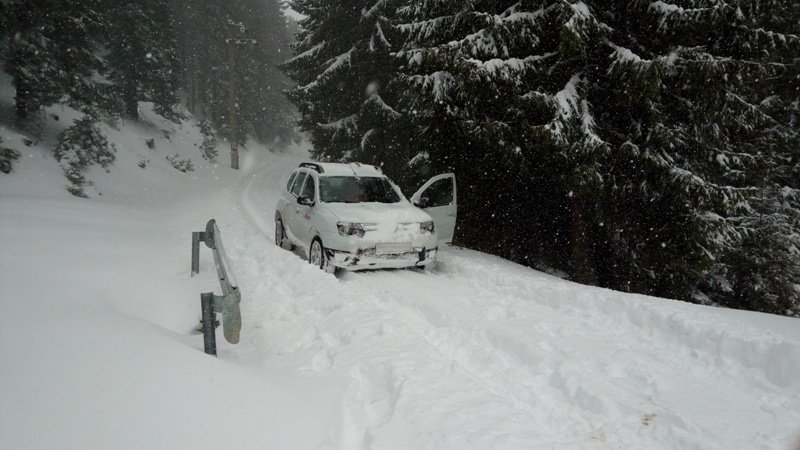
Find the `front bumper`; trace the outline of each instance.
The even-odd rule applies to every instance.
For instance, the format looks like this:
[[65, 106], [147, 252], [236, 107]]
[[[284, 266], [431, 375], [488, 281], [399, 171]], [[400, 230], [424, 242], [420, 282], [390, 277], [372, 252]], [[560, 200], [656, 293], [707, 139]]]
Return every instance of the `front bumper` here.
[[423, 248], [415, 248], [411, 252], [396, 254], [379, 255], [375, 253], [375, 248], [360, 249], [355, 253], [330, 249], [326, 249], [330, 264], [337, 267], [350, 271], [376, 269], [418, 267], [426, 267], [435, 263], [438, 248], [427, 249]]

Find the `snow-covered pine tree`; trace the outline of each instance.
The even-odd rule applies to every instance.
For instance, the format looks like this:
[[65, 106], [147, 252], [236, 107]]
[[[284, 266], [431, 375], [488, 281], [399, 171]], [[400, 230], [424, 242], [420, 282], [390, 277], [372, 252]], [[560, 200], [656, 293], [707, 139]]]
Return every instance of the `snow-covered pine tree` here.
[[416, 141], [420, 154], [429, 157], [433, 166], [456, 168], [461, 178], [461, 236], [466, 243], [483, 247], [524, 262], [527, 254], [570, 271], [576, 279], [592, 279], [615, 288], [695, 300], [724, 287], [714, 271], [724, 253], [736, 248], [743, 230], [738, 226], [752, 216], [754, 194], [764, 191], [744, 176], [763, 162], [782, 160], [760, 154], [764, 132], [776, 124], [767, 105], [752, 95], [754, 83], [782, 72], [766, 48], [765, 36], [782, 39], [758, 19], [766, 6], [785, 9], [791, 2], [759, 2], [760, 11], [727, 1], [641, 1], [613, 3], [593, 1], [497, 2], [419, 1], [401, 9], [404, 24], [398, 27], [408, 36], [402, 52], [404, 81], [409, 90], [401, 104], [413, 112], [414, 129], [425, 136]]
[[203, 138], [200, 148], [201, 154], [204, 159], [211, 162], [215, 162], [218, 154], [216, 133], [211, 124], [208, 120], [201, 120], [199, 123], [199, 128]]
[[11, 172], [13, 167], [13, 162], [20, 159], [21, 153], [13, 149], [4, 147], [2, 137], [0, 137], [0, 172], [7, 174]]
[[286, 20], [277, 1], [247, 0], [242, 2], [240, 16], [248, 30], [248, 36], [256, 39], [258, 44], [241, 48], [241, 62], [237, 62], [237, 66], [242, 65], [239, 87], [240, 93], [239, 97], [241, 121], [249, 126], [261, 142], [269, 142], [273, 140], [287, 142], [292, 136], [295, 124], [294, 108], [283, 93], [292, 87], [290, 81], [277, 67], [290, 56], [290, 51]]
[[796, 316], [800, 317], [800, 302], [798, 288], [800, 284], [800, 236], [798, 232], [800, 228], [800, 197], [797, 188], [775, 186], [760, 189], [759, 198], [749, 199], [753, 210], [749, 216], [740, 218], [737, 222], [738, 239], [722, 256], [713, 273], [721, 281], [716, 289], [708, 289], [708, 298], [715, 303], [736, 308]]
[[124, 114], [131, 119], [138, 120], [138, 101], [153, 101], [156, 112], [168, 118], [175, 118], [174, 106], [177, 102], [181, 68], [177, 53], [177, 40], [173, 12], [166, 0], [144, 0], [133, 2], [122, 0], [106, 0], [109, 7], [106, 19], [110, 25], [110, 34], [103, 39], [105, 45], [109, 50], [107, 58], [110, 68], [109, 78], [115, 86], [114, 90], [123, 104]]
[[91, 76], [103, 72], [103, 61], [97, 56], [96, 38], [105, 33], [105, 24], [102, 18], [104, 7], [101, 0], [15, 0], [3, 3], [4, 27], [0, 38], [4, 40], [5, 53], [3, 57], [4, 69], [12, 76], [16, 92], [15, 99], [16, 116], [24, 121], [42, 107], [51, 105], [64, 99], [72, 106], [81, 109], [92, 109], [102, 103], [101, 87]]
[[58, 143], [54, 150], [54, 156], [61, 165], [65, 175], [70, 183], [66, 188], [70, 193], [79, 197], [87, 197], [84, 187], [93, 183], [85, 177], [85, 170], [94, 165], [99, 165], [105, 169], [116, 160], [116, 149], [114, 145], [109, 143], [107, 139], [98, 126], [95, 118], [86, 115], [67, 128], [60, 134]]
[[750, 129], [735, 144], [753, 161], [749, 170], [738, 174], [741, 183], [754, 189], [743, 212], [727, 219], [736, 227], [736, 238], [714, 267], [714, 277], [722, 281], [717, 289], [706, 289], [707, 296], [715, 303], [741, 308], [795, 315], [800, 315], [800, 127], [800, 8], [800, 4], [790, 1], [763, 1], [741, 3], [741, 20], [749, 32], [735, 39], [742, 43], [740, 50], [742, 57], [772, 67], [771, 73], [747, 84], [748, 90], [741, 95], [768, 115], [765, 127]]
[[[667, 296], [728, 304], [721, 293], [731, 291], [731, 281], [725, 277], [723, 259], [729, 254], [739, 254], [757, 225], [755, 205], [771, 203], [761, 201], [763, 183], [754, 175], [775, 161], [765, 146], [765, 139], [776, 120], [752, 89], [760, 80], [776, 76], [781, 69], [764, 38], [774, 32], [758, 23], [764, 11], [746, 8], [747, 2], [704, 1], [667, 3], [659, 1], [639, 3], [635, 11], [622, 7], [597, 8], [597, 14], [616, 31], [606, 38], [612, 61], [600, 83], [613, 88], [597, 92], [604, 101], [597, 121], [615, 149], [607, 201], [603, 209], [605, 216], [605, 253], [622, 276], [610, 285]], [[766, 301], [766, 296], [750, 296], [753, 305]], [[777, 6], [778, 2], [760, 2], [762, 8]], [[630, 210], [640, 213], [631, 221]]]
[[222, 65], [225, 58], [224, 42], [225, 38], [223, 6], [217, 2], [203, 1], [180, 0], [175, 3], [175, 10], [178, 33], [178, 47], [183, 69], [183, 91], [186, 98], [186, 108], [199, 120], [212, 119], [211, 104], [215, 102], [213, 95], [216, 93], [212, 83], [214, 79], [225, 79]]
[[[235, 64], [237, 92], [235, 102], [237, 113], [237, 138], [243, 143], [249, 134], [265, 140], [277, 137], [288, 137], [294, 112], [289, 104], [279, 93], [286, 87], [285, 81], [276, 76], [276, 65], [285, 58], [287, 42], [286, 27], [276, 1], [237, 0], [225, 2], [209, 0], [181, 0], [175, 4], [179, 25], [179, 51], [184, 67], [184, 89], [188, 109], [198, 118], [210, 120], [221, 136], [228, 136], [229, 38], [257, 39], [256, 45], [237, 46]], [[244, 34], [227, 24], [229, 20], [243, 24], [248, 28]]]
[[395, 29], [397, 7], [401, 2], [394, 0], [381, 0], [375, 2], [362, 13], [362, 19], [372, 31], [369, 37], [364, 57], [368, 67], [366, 71], [373, 74], [363, 93], [364, 100], [358, 113], [358, 131], [361, 138], [353, 159], [355, 159], [379, 166], [396, 181], [406, 187], [418, 185], [419, 180], [416, 172], [408, 168], [412, 165], [413, 149], [410, 145], [409, 115], [394, 109], [397, 104], [402, 86], [397, 83], [398, 63], [392, 52], [398, 48], [402, 37]]
[[225, 121], [226, 107], [225, 99], [226, 67], [226, 44], [227, 34], [225, 28], [226, 19], [229, 15], [224, 4], [209, 0], [181, 0], [176, 2], [176, 20], [178, 24], [180, 56], [182, 60], [184, 79], [183, 87], [187, 109], [199, 120], [211, 120], [217, 129]]
[[286, 73], [299, 85], [289, 92], [289, 97], [301, 111], [301, 128], [311, 134], [313, 156], [322, 160], [339, 161], [358, 160], [379, 165], [392, 164], [387, 170], [390, 174], [399, 174], [402, 157], [395, 156], [406, 148], [397, 139], [402, 117], [392, 106], [395, 95], [391, 86], [396, 66], [390, 55], [392, 49], [391, 28], [396, 1], [391, 0], [301, 0], [293, 2], [293, 8], [308, 17], [300, 23], [302, 28], [294, 48], [295, 56], [283, 66]]
[[582, 5], [563, 2], [538, 3], [510, 1], [478, 2], [412, 1], [400, 11], [404, 23], [399, 26], [407, 41], [398, 56], [404, 61], [402, 80], [405, 86], [402, 107], [411, 111], [415, 130], [420, 133], [415, 146], [420, 158], [427, 158], [436, 170], [456, 170], [460, 179], [460, 240], [526, 263], [542, 262], [561, 267], [572, 265], [575, 278], [589, 282], [593, 275], [589, 264], [584, 215], [591, 206], [583, 198], [596, 190], [601, 179], [597, 162], [608, 150], [595, 131], [590, 105], [586, 101], [587, 80], [585, 40], [598, 40], [604, 28]]

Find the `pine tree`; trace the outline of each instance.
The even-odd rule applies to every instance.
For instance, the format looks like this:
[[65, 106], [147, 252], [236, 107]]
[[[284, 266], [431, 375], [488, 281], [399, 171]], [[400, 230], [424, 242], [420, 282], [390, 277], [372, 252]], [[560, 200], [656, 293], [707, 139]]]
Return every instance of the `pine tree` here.
[[78, 120], [71, 126], [67, 128], [60, 134], [58, 143], [54, 150], [54, 156], [61, 165], [67, 180], [71, 183], [66, 187], [70, 193], [78, 197], [87, 197], [84, 187], [93, 183], [85, 177], [85, 170], [94, 165], [99, 165], [105, 169], [116, 160], [116, 149], [114, 145], [109, 143], [107, 139], [98, 126], [95, 118], [88, 115]]
[[393, 107], [396, 95], [392, 85], [395, 63], [390, 54], [393, 48], [391, 32], [396, 2], [389, 0], [339, 0], [335, 1], [303, 0], [292, 4], [297, 11], [307, 16], [300, 24], [302, 28], [295, 46], [295, 56], [283, 66], [287, 74], [299, 84], [288, 95], [301, 112], [301, 129], [310, 133], [314, 157], [331, 161], [360, 161], [384, 165], [390, 174], [400, 172], [403, 167], [404, 147], [399, 137], [404, 116]]
[[21, 156], [20, 152], [13, 149], [4, 147], [2, 137], [0, 137], [0, 172], [8, 174], [12, 171], [14, 161], [18, 160]]
[[[567, 265], [570, 253], [578, 280], [588, 281], [593, 277], [587, 261], [583, 196], [596, 189], [600, 179], [596, 162], [608, 149], [595, 131], [590, 108], [585, 97], [588, 82], [583, 65], [587, 59], [580, 39], [594, 39], [605, 28], [578, 6], [558, 1], [528, 9], [522, 2], [479, 2], [413, 1], [401, 10], [404, 23], [399, 27], [407, 37], [401, 56], [403, 60], [404, 108], [413, 112], [414, 128], [420, 131], [417, 152], [438, 170], [456, 170], [460, 179], [461, 224], [459, 241], [523, 261], [546, 258], [549, 265]], [[521, 205], [530, 206], [533, 214], [519, 215]], [[487, 223], [495, 231], [487, 234]]]
[[738, 139], [737, 145], [752, 161], [750, 170], [738, 176], [754, 191], [748, 200], [749, 208], [744, 213], [729, 219], [735, 227], [736, 237], [714, 268], [715, 279], [723, 280], [723, 289], [709, 290], [708, 295], [714, 303], [761, 311], [800, 315], [800, 171], [800, 114], [800, 58], [800, 8], [790, 2], [780, 1], [742, 3], [742, 21], [751, 31], [743, 41], [741, 52], [749, 60], [770, 64], [777, 71], [750, 83], [744, 97], [766, 113], [765, 127], [753, 129]]
[[[646, 5], [646, 21], [619, 21], [622, 11], [614, 12], [613, 28], [627, 31], [628, 36], [613, 35], [615, 65], [610, 73], [625, 81], [622, 87], [637, 91], [644, 89], [650, 100], [644, 109], [636, 109], [636, 134], [627, 133], [628, 143], [616, 167], [622, 170], [628, 156], [645, 156], [643, 162], [661, 173], [658, 191], [633, 194], [642, 187], [628, 181], [626, 189], [610, 191], [616, 199], [625, 200], [612, 223], [623, 224], [626, 210], [659, 211], [642, 205], [644, 201], [661, 204], [662, 213], [646, 216], [650, 226], [636, 225], [637, 241], [644, 244], [643, 251], [630, 251], [639, 258], [628, 263], [635, 290], [715, 302], [739, 307], [742, 291], [741, 274], [757, 268], [790, 279], [785, 251], [775, 250], [776, 265], [740, 265], [744, 260], [761, 261], [755, 242], [765, 243], [776, 230], [789, 228], [770, 225], [759, 209], [775, 203], [773, 187], [757, 174], [776, 174], [772, 167], [778, 160], [767, 142], [776, 136], [776, 116], [752, 88], [761, 80], [773, 78], [781, 71], [775, 43], [785, 40], [774, 29], [758, 23], [769, 7], [787, 11], [785, 2], [761, 2], [757, 9], [748, 9], [746, 3], [724, 2], [686, 2], [685, 7], [658, 2]], [[782, 313], [787, 309], [768, 307], [770, 293], [749, 296], [749, 308]], [[656, 250], [659, 239], [662, 246], [680, 257], [664, 258], [669, 252]], [[621, 107], [612, 102], [609, 118]], [[624, 131], [623, 122], [610, 130]], [[775, 289], [788, 292], [786, 282]], [[640, 138], [638, 130], [648, 132]], [[635, 181], [634, 173], [625, 177]], [[738, 261], [731, 265], [724, 260]]]
[[249, 0], [243, 3], [239, 14], [248, 31], [247, 35], [256, 39], [257, 43], [240, 48], [241, 61], [237, 63], [237, 67], [241, 66], [240, 91], [239, 99], [242, 121], [247, 124], [258, 139], [263, 142], [274, 140], [278, 142], [287, 142], [292, 138], [295, 118], [293, 107], [283, 93], [292, 87], [287, 77], [277, 67], [288, 58], [290, 51], [286, 20], [280, 10], [279, 4], [274, 1]]
[[180, 26], [179, 33], [180, 51], [185, 71], [184, 89], [187, 97], [187, 108], [199, 119], [211, 120], [217, 130], [225, 120], [226, 105], [225, 101], [226, 87], [226, 49], [225, 42], [227, 35], [225, 28], [225, 21], [228, 15], [223, 4], [212, 1], [192, 1], [186, 0], [180, 2], [178, 15]]
[[115, 90], [124, 105], [123, 109], [126, 116], [134, 120], [138, 119], [138, 101], [150, 101], [154, 103], [156, 111], [166, 117], [174, 118], [174, 107], [177, 102], [181, 68], [177, 55], [177, 40], [172, 11], [165, 0], [147, 0], [132, 2], [121, 0], [108, 0], [110, 8], [106, 18], [112, 26], [110, 35], [103, 41], [109, 50], [107, 59], [110, 67], [110, 80], [115, 84]]
[[216, 133], [211, 124], [208, 120], [201, 120], [199, 124], [200, 131], [203, 137], [203, 141], [200, 146], [201, 154], [204, 159], [211, 162], [215, 162], [218, 154]]
[[[235, 55], [237, 130], [238, 139], [242, 142], [251, 134], [264, 141], [276, 137], [286, 140], [291, 133], [293, 113], [291, 106], [280, 93], [288, 87], [287, 81], [278, 75], [276, 68], [286, 55], [288, 45], [287, 26], [275, 0], [265, 1], [239, 0], [222, 3], [210, 0], [196, 1], [182, 0], [176, 7], [179, 23], [179, 51], [184, 71], [184, 89], [187, 100], [187, 107], [197, 118], [210, 120], [221, 136], [229, 136], [228, 106], [229, 52], [228, 39], [233, 38], [255, 39], [257, 44], [237, 47]], [[244, 35], [227, 24], [229, 20], [247, 26]]]
[[[791, 130], [776, 131], [777, 120], [768, 103], [752, 95], [752, 84], [780, 73], [765, 40], [793, 40], [788, 34], [775, 33], [758, 20], [768, 6], [791, 16], [787, 2], [761, 2], [759, 12], [723, 1], [643, 2], [548, 1], [533, 5], [527, 2], [454, 2], [411, 1], [402, 11], [404, 40], [402, 79], [408, 90], [400, 105], [413, 111], [414, 129], [424, 136], [416, 141], [420, 155], [427, 156], [435, 167], [454, 167], [461, 177], [462, 241], [520, 260], [530, 255], [569, 270], [574, 278], [624, 289], [698, 301], [730, 284], [716, 275], [723, 255], [744, 246], [742, 224], [750, 222], [760, 194], [774, 198], [745, 175], [784, 160], [782, 173], [796, 173], [792, 157], [764, 154], [765, 136], [780, 134], [782, 143], [791, 141]], [[790, 236], [794, 225], [769, 226]], [[793, 277], [780, 267], [772, 272], [785, 281]], [[486, 237], [487, 222], [495, 232]], [[796, 145], [782, 145], [796, 154]], [[784, 217], [797, 209], [789, 205]]]
[[93, 75], [103, 72], [103, 62], [97, 55], [96, 37], [105, 32], [105, 25], [102, 19], [103, 5], [101, 0], [17, 0], [4, 5], [5, 27], [2, 37], [6, 42], [3, 62], [6, 72], [12, 76], [16, 91], [15, 108], [17, 117], [24, 121], [41, 108], [63, 100], [78, 109], [90, 109], [102, 107], [102, 87], [93, 79]]
[[394, 25], [397, 20], [397, 7], [402, 2], [390, 0], [381, 0], [370, 3], [363, 11], [361, 18], [367, 40], [362, 45], [361, 55], [358, 59], [367, 83], [363, 91], [363, 99], [358, 112], [357, 134], [361, 136], [352, 158], [361, 161], [379, 166], [397, 182], [407, 185], [415, 181], [415, 175], [407, 169], [412, 164], [413, 150], [408, 144], [409, 130], [408, 113], [397, 110], [400, 86], [397, 82], [398, 62], [392, 53], [399, 48], [401, 36], [395, 29]]

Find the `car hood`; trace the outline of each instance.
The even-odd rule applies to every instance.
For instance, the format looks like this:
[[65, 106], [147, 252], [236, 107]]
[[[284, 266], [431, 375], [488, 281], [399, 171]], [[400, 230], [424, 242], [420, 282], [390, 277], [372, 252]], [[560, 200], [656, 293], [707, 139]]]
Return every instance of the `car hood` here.
[[324, 203], [324, 206], [342, 222], [367, 223], [374, 223], [380, 227], [385, 226], [393, 226], [400, 224], [418, 223], [432, 220], [431, 216], [420, 209], [407, 202], [399, 202], [397, 203]]

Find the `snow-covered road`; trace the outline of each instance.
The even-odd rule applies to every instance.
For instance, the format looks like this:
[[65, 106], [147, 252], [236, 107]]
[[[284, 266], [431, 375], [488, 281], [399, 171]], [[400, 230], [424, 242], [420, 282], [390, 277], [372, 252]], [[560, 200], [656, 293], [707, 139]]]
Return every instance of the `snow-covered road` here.
[[770, 449], [787, 447], [800, 428], [800, 327], [797, 320], [697, 306], [577, 285], [477, 252], [451, 247], [442, 252], [439, 265], [430, 273], [412, 270], [346, 273], [336, 278], [310, 267], [301, 256], [272, 245], [274, 204], [287, 174], [301, 158], [288, 154], [252, 168], [250, 174], [226, 194], [223, 235], [244, 294], [242, 344], [221, 348], [221, 357], [247, 365], [265, 367], [293, 376], [300, 385], [329, 386], [322, 409], [331, 419], [322, 448], [455, 448], [713, 448]]

